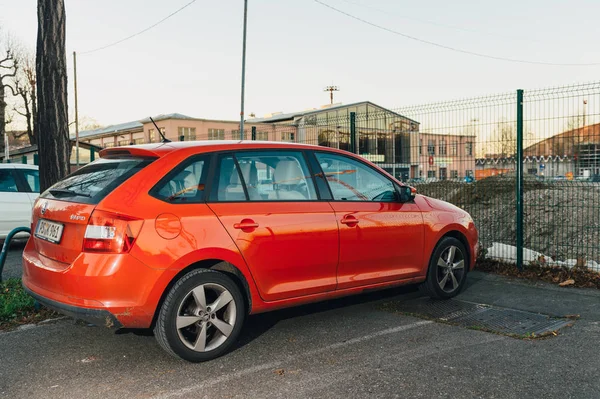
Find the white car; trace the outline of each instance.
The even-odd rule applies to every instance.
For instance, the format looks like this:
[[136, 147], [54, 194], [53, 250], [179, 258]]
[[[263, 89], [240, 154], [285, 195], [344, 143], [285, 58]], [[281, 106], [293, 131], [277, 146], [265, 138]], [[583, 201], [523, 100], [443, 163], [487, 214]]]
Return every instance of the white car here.
[[[31, 215], [33, 204], [39, 194], [39, 173], [38, 166], [23, 164], [2, 163], [0, 166], [0, 240], [4, 240], [10, 231], [17, 227], [30, 227], [31, 219]], [[27, 234], [20, 233], [17, 237], [27, 237]]]

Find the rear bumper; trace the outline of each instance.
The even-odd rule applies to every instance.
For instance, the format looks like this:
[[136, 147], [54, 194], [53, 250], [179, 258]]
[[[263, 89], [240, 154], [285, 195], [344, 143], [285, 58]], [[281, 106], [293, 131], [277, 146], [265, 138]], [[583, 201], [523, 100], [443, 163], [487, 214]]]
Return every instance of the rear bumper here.
[[104, 254], [82, 253], [70, 264], [60, 264], [39, 254], [30, 240], [23, 253], [23, 285], [29, 293], [41, 303], [61, 313], [88, 321], [94, 324], [114, 328], [146, 328], [150, 326], [162, 292], [161, 285], [166, 285], [161, 279], [168, 276], [164, 270], [151, 269], [130, 254]]
[[25, 291], [37, 300], [41, 304], [48, 308], [76, 319], [80, 319], [99, 326], [103, 326], [112, 329], [118, 329], [123, 327], [123, 326], [116, 317], [107, 310], [86, 308], [69, 305], [46, 298], [32, 291], [24, 284]]

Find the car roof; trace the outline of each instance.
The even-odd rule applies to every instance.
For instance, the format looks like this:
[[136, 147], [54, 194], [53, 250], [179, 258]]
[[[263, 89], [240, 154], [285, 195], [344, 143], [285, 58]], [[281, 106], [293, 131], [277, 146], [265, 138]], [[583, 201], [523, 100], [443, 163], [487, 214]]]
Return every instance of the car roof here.
[[37, 170], [40, 168], [36, 165], [25, 164], [17, 163], [0, 163], [0, 169], [22, 169]]
[[223, 151], [245, 149], [278, 148], [283, 149], [312, 149], [335, 150], [328, 147], [324, 147], [316, 145], [283, 142], [263, 141], [217, 140], [207, 140], [203, 141], [190, 141], [147, 144], [107, 148], [99, 152], [100, 157], [123, 155], [127, 154], [137, 156], [142, 156], [161, 157], [173, 151], [195, 149], [201, 152]]

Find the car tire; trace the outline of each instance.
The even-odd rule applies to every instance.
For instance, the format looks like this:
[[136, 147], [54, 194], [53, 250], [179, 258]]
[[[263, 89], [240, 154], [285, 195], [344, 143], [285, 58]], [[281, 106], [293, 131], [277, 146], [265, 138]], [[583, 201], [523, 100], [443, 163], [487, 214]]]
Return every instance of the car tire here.
[[459, 294], [465, 285], [469, 268], [469, 258], [465, 247], [459, 240], [453, 237], [444, 237], [436, 246], [430, 259], [426, 281], [421, 286], [422, 290], [433, 299], [449, 299], [454, 297]]
[[228, 352], [236, 342], [241, 332], [245, 317], [246, 309], [242, 293], [234, 281], [226, 275], [217, 271], [206, 269], [195, 269], [182, 276], [169, 291], [160, 308], [154, 329], [155, 337], [162, 348], [171, 355], [192, 362], [201, 362], [211, 360]]

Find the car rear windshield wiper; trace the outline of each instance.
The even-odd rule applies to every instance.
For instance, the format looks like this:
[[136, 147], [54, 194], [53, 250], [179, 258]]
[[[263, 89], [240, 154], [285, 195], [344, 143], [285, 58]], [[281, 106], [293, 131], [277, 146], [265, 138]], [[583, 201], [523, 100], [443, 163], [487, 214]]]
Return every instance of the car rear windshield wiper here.
[[60, 189], [56, 188], [58, 189], [50, 189], [49, 191], [52, 195], [56, 197], [67, 196], [79, 196], [86, 197], [90, 198], [92, 196], [90, 194], [79, 192], [73, 190], [67, 189]]

